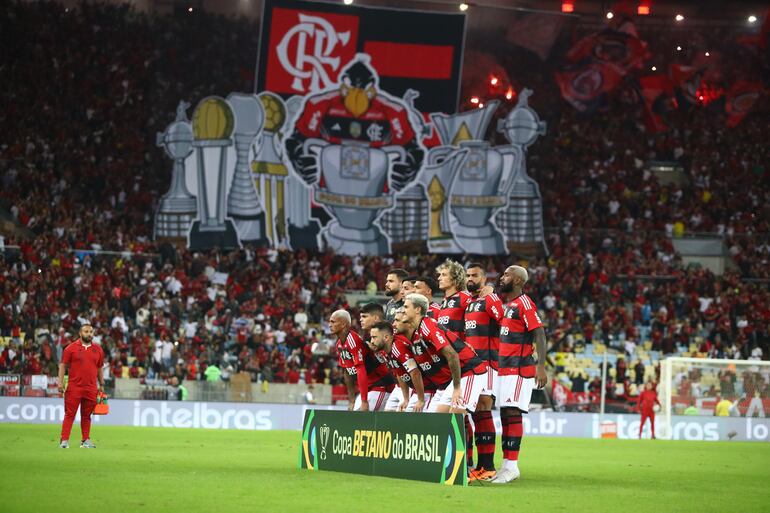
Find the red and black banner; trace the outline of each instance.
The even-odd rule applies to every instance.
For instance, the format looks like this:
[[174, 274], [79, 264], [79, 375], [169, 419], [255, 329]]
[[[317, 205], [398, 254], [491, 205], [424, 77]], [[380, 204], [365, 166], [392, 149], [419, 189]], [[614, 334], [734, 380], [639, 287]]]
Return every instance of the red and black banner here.
[[613, 91], [621, 82], [623, 78], [614, 66], [588, 58], [581, 62], [567, 66], [555, 73], [555, 78], [560, 88], [562, 97], [580, 112], [593, 112], [605, 99], [607, 94]]
[[727, 116], [727, 126], [732, 128], [737, 126], [753, 108], [755, 104], [764, 92], [764, 85], [760, 82], [756, 81], [738, 80], [731, 88], [726, 96], [725, 109]]
[[454, 113], [457, 109], [466, 18], [462, 13], [437, 13], [387, 9], [296, 0], [265, 0], [257, 68], [256, 92], [267, 90], [287, 96], [317, 92], [338, 83], [339, 73], [359, 52], [371, 55], [371, 64], [377, 71], [382, 89], [395, 96], [402, 96], [410, 88], [421, 94], [414, 104], [420, 111]]
[[669, 129], [666, 118], [669, 113], [676, 108], [677, 104], [674, 95], [673, 84], [668, 76], [661, 74], [644, 76], [639, 78], [639, 92], [645, 108], [644, 117], [646, 127], [649, 132], [654, 133], [666, 132]]
[[590, 35], [580, 40], [571, 48], [566, 57], [569, 62], [574, 63], [589, 58], [607, 65], [614, 66], [621, 76], [640, 68], [648, 54], [646, 43], [633, 35], [626, 32], [607, 29], [598, 33]]

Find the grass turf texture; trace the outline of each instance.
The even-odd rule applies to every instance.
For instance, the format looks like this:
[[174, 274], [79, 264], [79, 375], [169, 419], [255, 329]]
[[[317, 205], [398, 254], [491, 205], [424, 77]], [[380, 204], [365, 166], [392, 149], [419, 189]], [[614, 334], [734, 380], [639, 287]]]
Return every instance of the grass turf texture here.
[[71, 449], [58, 449], [59, 426], [0, 424], [3, 477], [0, 481], [0, 509], [4, 512], [185, 512], [266, 512], [321, 511], [377, 513], [398, 511], [431, 512], [487, 511], [558, 512], [603, 511], [750, 512], [769, 511], [770, 443], [635, 441], [524, 437], [520, 481], [505, 485], [450, 487], [437, 484], [328, 472], [297, 470], [300, 432], [173, 429], [94, 426], [93, 437], [97, 450], [79, 449], [79, 426], [74, 426]]

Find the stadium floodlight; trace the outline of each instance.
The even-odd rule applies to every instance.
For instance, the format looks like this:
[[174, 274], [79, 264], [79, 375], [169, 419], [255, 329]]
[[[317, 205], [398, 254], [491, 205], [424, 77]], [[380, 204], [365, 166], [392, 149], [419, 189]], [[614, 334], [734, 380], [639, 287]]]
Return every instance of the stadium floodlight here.
[[653, 71], [657, 71], [657, 67], [656, 66], [652, 66], [651, 69]]
[[343, 3], [346, 5], [351, 5], [353, 2], [353, 0], [343, 0]]
[[680, 22], [684, 20], [685, 19], [683, 15], [681, 14], [676, 14], [675, 19], [678, 22]]
[[677, 51], [682, 51], [682, 48], [679, 44], [676, 48]]
[[754, 15], [749, 15], [747, 19], [748, 22], [753, 24], [754, 23], [757, 21], [757, 17]]
[[614, 13], [610, 11], [606, 13], [606, 18], [608, 19], [612, 19], [614, 17]]
[[687, 408], [694, 407], [699, 415], [714, 416], [718, 398], [725, 399], [734, 404], [730, 412], [731, 416], [751, 417], [755, 415], [762, 417], [768, 414], [764, 409], [763, 403], [765, 391], [770, 383], [770, 361], [717, 359], [682, 357], [670, 357], [662, 360], [658, 393], [662, 406], [657, 424], [657, 428], [662, 438], [670, 438], [672, 421], [672, 416], [682, 415]]
[[469, 4], [463, 2], [459, 4], [459, 10], [462, 11], [467, 11], [469, 8]]

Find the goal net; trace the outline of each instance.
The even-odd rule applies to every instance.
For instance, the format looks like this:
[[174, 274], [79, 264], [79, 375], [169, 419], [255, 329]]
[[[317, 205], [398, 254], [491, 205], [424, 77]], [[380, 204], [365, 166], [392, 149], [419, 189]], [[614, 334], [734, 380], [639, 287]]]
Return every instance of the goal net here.
[[729, 416], [765, 418], [770, 415], [770, 361], [710, 359], [675, 357], [669, 357], [661, 362], [661, 370], [659, 396], [662, 405], [661, 414], [664, 426], [668, 426], [672, 415], [691, 415], [714, 416], [718, 402], [725, 400], [730, 401], [730, 406], [723, 402], [722, 409], [727, 409]]

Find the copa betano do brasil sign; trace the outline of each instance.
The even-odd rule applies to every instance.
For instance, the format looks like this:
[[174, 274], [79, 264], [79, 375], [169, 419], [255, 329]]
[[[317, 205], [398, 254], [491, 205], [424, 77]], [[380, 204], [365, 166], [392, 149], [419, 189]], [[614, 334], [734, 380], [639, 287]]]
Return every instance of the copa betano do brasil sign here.
[[318, 410], [307, 410], [304, 418], [299, 459], [299, 468], [311, 470], [327, 470], [435, 482], [451, 485], [467, 485], [464, 424], [461, 415], [440, 414], [428, 415], [407, 413], [357, 412]]

